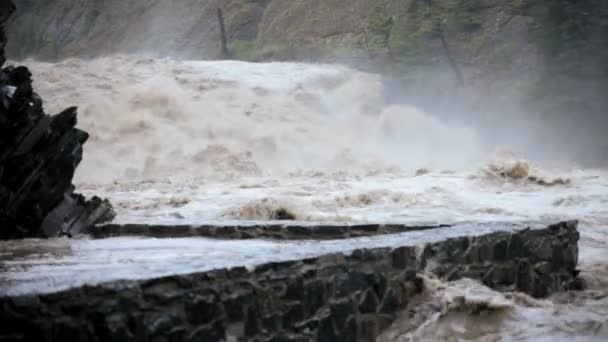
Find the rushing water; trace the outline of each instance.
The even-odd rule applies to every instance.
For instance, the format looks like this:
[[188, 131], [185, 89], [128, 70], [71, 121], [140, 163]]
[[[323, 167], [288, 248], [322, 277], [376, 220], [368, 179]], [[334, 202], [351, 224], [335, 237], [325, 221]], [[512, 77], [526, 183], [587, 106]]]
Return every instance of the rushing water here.
[[[75, 104], [80, 106], [80, 125], [92, 133], [76, 182], [84, 194], [108, 196], [117, 208], [117, 222], [192, 223], [270, 221], [281, 207], [293, 213], [298, 221], [311, 222], [502, 222], [576, 220], [581, 222], [580, 269], [589, 289], [578, 293], [560, 294], [545, 300], [533, 300], [522, 294], [500, 294], [470, 280], [444, 284], [430, 277], [416, 317], [406, 315], [381, 337], [381, 341], [454, 340], [608, 340], [608, 173], [603, 170], [584, 170], [560, 160], [553, 164], [527, 162], [508, 150], [483, 145], [475, 128], [444, 122], [414, 107], [385, 105], [383, 81], [377, 76], [338, 66], [288, 63], [188, 62], [125, 56], [114, 56], [85, 61], [73, 59], [54, 64], [29, 61], [48, 112]], [[57, 271], [59, 282], [65, 282], [82, 259], [82, 272], [94, 272], [99, 260], [113, 259], [116, 278], [129, 277], [122, 265], [138, 262], [160, 275], [165, 264], [184, 262], [186, 271], [221, 267], [212, 260], [268, 260], [269, 255], [289, 259], [294, 246], [260, 241], [227, 243], [213, 249], [207, 239], [166, 240], [124, 238], [105, 242], [82, 240], [30, 240], [5, 252], [1, 266], [19, 278], [19, 268]], [[383, 238], [296, 246], [303, 255], [390, 243]], [[216, 257], [200, 261], [202, 247], [211, 249]], [[30, 249], [44, 252], [23, 254]]]

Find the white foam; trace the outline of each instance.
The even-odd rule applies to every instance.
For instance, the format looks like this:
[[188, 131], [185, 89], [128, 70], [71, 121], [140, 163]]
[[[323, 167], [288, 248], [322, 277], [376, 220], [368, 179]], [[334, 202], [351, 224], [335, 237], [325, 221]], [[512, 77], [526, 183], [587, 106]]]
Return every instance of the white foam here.
[[274, 176], [309, 171], [364, 173], [381, 168], [416, 168], [439, 165], [461, 169], [479, 158], [479, 148], [475, 132], [465, 127], [445, 123], [409, 106], [384, 106], [384, 85], [380, 76], [361, 72], [341, 66], [294, 63], [252, 63], [229, 61], [179, 61], [128, 56], [113, 56], [89, 60], [73, 59], [54, 64], [26, 61], [36, 76], [36, 88], [47, 102], [46, 109], [54, 113], [74, 103], [80, 107], [79, 124], [93, 135], [85, 148], [84, 160], [76, 176], [80, 182], [93, 183], [149, 179], [153, 180], [203, 178], [207, 180], [230, 179], [261, 174]]

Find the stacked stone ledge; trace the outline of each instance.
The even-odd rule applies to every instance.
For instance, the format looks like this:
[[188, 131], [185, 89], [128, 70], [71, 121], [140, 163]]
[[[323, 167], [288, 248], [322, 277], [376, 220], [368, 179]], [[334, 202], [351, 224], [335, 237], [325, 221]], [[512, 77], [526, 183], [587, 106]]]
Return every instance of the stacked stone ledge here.
[[236, 240], [257, 239], [288, 240], [300, 240], [304, 239], [325, 240], [344, 239], [380, 235], [403, 233], [413, 231], [418, 231], [449, 227], [448, 225], [426, 225], [380, 224], [334, 225], [308, 225], [286, 224], [267, 224], [232, 226], [206, 225], [165, 225], [143, 224], [120, 224], [109, 223], [89, 227], [85, 232], [96, 238], [105, 238], [121, 236], [142, 236], [160, 238], [201, 237]]
[[478, 280], [496, 289], [522, 291], [535, 296], [544, 296], [556, 291], [567, 290], [577, 287], [576, 274], [578, 232], [576, 222], [566, 222], [540, 229], [495, 233], [477, 237], [462, 237], [421, 246], [356, 250], [351, 255], [334, 254], [303, 260], [265, 264], [252, 269], [236, 268], [186, 275], [178, 275], [143, 281], [118, 282], [99, 286], [88, 286], [51, 294], [0, 298], [0, 340], [65, 341], [292, 341], [373, 341], [415, 297], [424, 291], [420, 273], [433, 273], [445, 280], [454, 280], [466, 277]]

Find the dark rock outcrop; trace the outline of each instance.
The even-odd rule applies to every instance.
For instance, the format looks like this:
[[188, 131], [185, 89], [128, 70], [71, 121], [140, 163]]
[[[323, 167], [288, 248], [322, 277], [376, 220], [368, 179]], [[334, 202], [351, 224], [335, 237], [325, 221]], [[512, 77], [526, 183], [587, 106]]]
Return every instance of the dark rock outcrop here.
[[82, 159], [82, 147], [89, 137], [87, 133], [75, 128], [77, 112], [75, 107], [71, 107], [56, 115], [50, 116], [44, 112], [42, 99], [33, 91], [31, 74], [26, 66], [4, 66], [6, 59], [4, 52], [6, 41], [4, 30], [4, 23], [16, 9], [11, 0], [0, 0], [0, 67], [4, 67], [0, 72], [0, 239], [42, 236], [47, 237], [75, 233], [89, 225], [113, 218], [113, 212], [109, 202], [96, 198], [89, 201], [82, 196], [74, 193], [72, 181], [76, 168]]

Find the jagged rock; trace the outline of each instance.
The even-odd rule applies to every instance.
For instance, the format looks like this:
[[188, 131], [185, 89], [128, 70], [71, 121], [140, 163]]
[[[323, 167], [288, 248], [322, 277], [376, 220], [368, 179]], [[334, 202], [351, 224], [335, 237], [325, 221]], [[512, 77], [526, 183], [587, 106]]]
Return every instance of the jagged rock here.
[[[26, 66], [7, 66], [0, 71], [0, 239], [42, 236], [47, 237], [76, 233], [90, 225], [111, 220], [114, 215], [110, 202], [96, 198], [87, 201], [83, 196], [74, 193], [72, 180], [77, 167], [82, 159], [83, 145], [89, 137], [88, 133], [75, 128], [77, 121], [77, 111], [75, 107], [71, 107], [56, 115], [50, 116], [44, 112], [42, 99], [34, 91], [32, 85], [32, 75]], [[4, 53], [5, 40], [4, 23], [16, 9], [11, 0], [0, 0], [0, 68], [6, 60]]]

